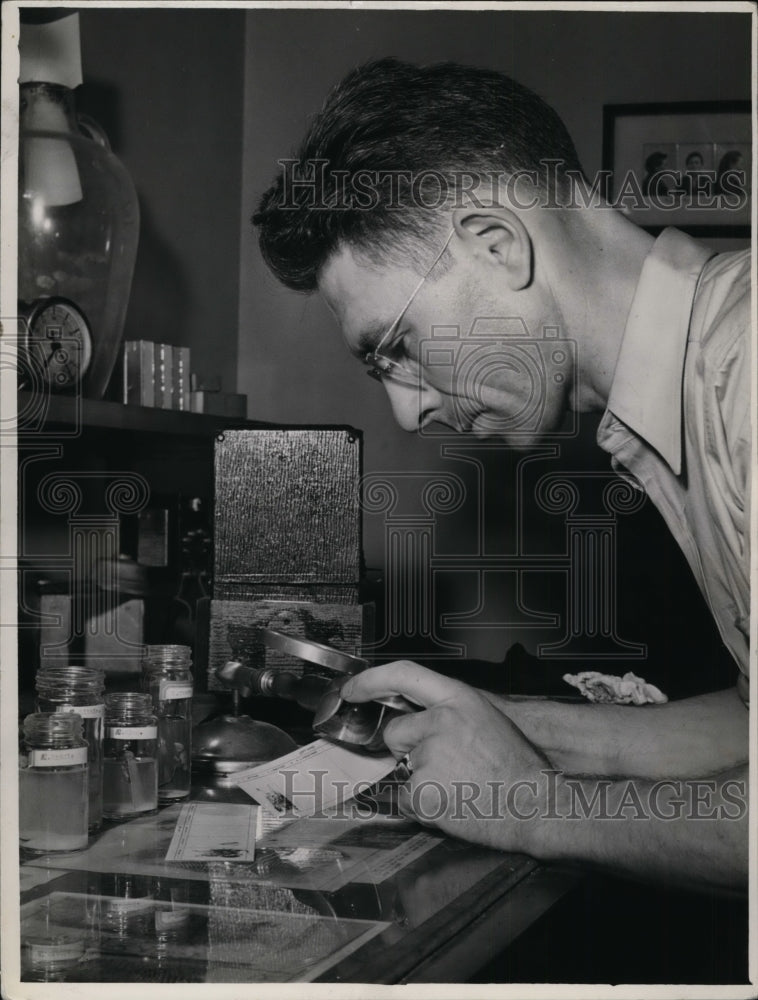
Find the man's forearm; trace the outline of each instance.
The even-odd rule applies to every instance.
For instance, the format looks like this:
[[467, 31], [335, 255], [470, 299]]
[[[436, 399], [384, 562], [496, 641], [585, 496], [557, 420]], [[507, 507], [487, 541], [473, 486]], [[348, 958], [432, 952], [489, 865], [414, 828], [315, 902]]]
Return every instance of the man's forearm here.
[[528, 740], [543, 751], [555, 767], [571, 774], [605, 776], [636, 776], [653, 779], [698, 777], [725, 771], [747, 762], [748, 746], [748, 714], [735, 688], [695, 697], [647, 707], [555, 702], [545, 700], [488, 695], [491, 701], [512, 720]]
[[662, 878], [683, 886], [713, 887], [744, 892], [747, 886], [748, 860], [747, 766], [707, 779], [653, 782], [643, 779], [610, 780], [560, 777], [553, 784], [551, 796], [543, 802], [541, 819], [533, 821], [525, 849], [539, 859], [555, 861], [579, 861], [604, 868], [650, 878]]

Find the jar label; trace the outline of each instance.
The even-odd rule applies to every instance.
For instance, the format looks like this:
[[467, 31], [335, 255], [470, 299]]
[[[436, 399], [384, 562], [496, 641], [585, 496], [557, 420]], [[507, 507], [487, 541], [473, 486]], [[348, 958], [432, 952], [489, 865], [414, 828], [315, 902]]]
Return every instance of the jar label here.
[[71, 960], [79, 958], [84, 953], [84, 941], [73, 941], [56, 944], [40, 943], [28, 943], [30, 961], [35, 962], [49, 962]]
[[174, 910], [162, 909], [155, 912], [155, 928], [157, 931], [168, 930], [181, 926], [187, 923], [190, 913], [188, 909]]
[[132, 726], [110, 726], [106, 727], [106, 737], [119, 740], [134, 740], [139, 739], [148, 740], [157, 738], [157, 725], [136, 727]]
[[174, 700], [191, 698], [193, 694], [193, 685], [191, 682], [166, 680], [161, 679], [159, 686], [159, 701]]
[[82, 719], [100, 719], [104, 718], [105, 712], [105, 704], [100, 704], [79, 706], [67, 704], [61, 704], [56, 707], [56, 712], [73, 713], [79, 714]]
[[30, 767], [50, 767], [83, 764], [87, 762], [87, 745], [79, 747], [52, 749], [44, 749], [34, 748], [29, 750], [28, 761]]
[[107, 910], [111, 913], [122, 913], [149, 910], [154, 908], [156, 904], [152, 897], [114, 897], [109, 899]]

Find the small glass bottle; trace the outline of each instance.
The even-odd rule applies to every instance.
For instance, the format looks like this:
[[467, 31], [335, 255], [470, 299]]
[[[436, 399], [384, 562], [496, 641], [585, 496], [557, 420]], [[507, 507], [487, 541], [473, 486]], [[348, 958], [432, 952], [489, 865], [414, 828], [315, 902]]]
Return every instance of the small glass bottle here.
[[187, 883], [179, 882], [168, 890], [169, 900], [157, 900], [154, 916], [154, 946], [155, 950], [153, 958], [157, 969], [168, 971], [176, 962], [178, 954], [186, 951], [186, 946], [191, 943], [194, 951], [197, 947], [199, 936], [197, 922], [192, 920], [193, 912], [189, 904], [190, 892]]
[[188, 798], [190, 792], [193, 677], [191, 671], [191, 647], [179, 645], [147, 645], [143, 657], [143, 690], [150, 694], [154, 712], [158, 719], [159, 761], [158, 795], [160, 803], [165, 804]]
[[104, 708], [104, 675], [101, 669], [89, 666], [62, 665], [42, 667], [38, 672], [35, 680], [37, 695], [35, 705], [39, 712], [77, 713], [83, 720], [83, 734], [88, 746], [89, 784], [89, 828], [91, 833], [99, 830], [102, 824], [102, 767]]
[[21, 959], [22, 977], [23, 981], [40, 982], [65, 982], [70, 972], [81, 962], [85, 952], [85, 943], [84, 934], [71, 939], [57, 940], [24, 940], [22, 944]]
[[113, 889], [103, 901], [102, 918], [102, 931], [108, 942], [108, 951], [119, 953], [126, 949], [133, 950], [135, 942], [140, 942], [140, 948], [146, 947], [152, 936], [156, 905], [155, 892], [155, 881], [152, 877], [118, 872], [114, 877]]
[[87, 846], [89, 793], [88, 786], [87, 744], [82, 735], [82, 720], [76, 713], [46, 713], [27, 715], [23, 725], [23, 748], [20, 755], [19, 786], [19, 837], [22, 850], [31, 855], [80, 850]]
[[21, 922], [21, 960], [22, 980], [49, 982], [65, 982], [73, 973], [79, 981], [88, 977], [80, 975], [88, 952], [98, 954], [100, 941], [98, 911], [100, 897], [83, 891], [75, 894], [54, 892], [39, 898], [25, 906]]
[[157, 811], [157, 721], [153, 713], [150, 695], [133, 692], [115, 692], [105, 695], [105, 721], [103, 767], [103, 817], [110, 820], [121, 820]]

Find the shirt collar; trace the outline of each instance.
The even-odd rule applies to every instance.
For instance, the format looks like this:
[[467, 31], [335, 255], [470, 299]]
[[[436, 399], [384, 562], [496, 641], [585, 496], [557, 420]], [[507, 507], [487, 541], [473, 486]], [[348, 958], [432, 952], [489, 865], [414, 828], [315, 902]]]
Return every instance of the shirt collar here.
[[676, 475], [680, 475], [682, 460], [682, 388], [685, 352], [696, 285], [704, 265], [714, 253], [677, 230], [668, 228], [661, 233], [644, 262], [627, 321], [610, 391], [607, 410], [650, 444], [664, 459]]

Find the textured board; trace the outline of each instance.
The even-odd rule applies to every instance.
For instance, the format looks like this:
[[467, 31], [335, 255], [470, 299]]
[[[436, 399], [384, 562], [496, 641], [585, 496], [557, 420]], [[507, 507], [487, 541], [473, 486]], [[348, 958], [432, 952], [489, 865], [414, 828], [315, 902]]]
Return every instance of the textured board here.
[[214, 596], [222, 600], [251, 595], [251, 585], [301, 585], [309, 587], [357, 584], [361, 570], [361, 512], [360, 505], [361, 433], [347, 428], [225, 431], [216, 441], [215, 456], [214, 550]]
[[246, 583], [235, 585], [233, 595], [235, 600], [246, 601], [271, 600], [339, 604], [355, 604], [359, 602], [359, 587], [357, 583], [316, 585], [310, 586], [302, 584], [273, 584]]

